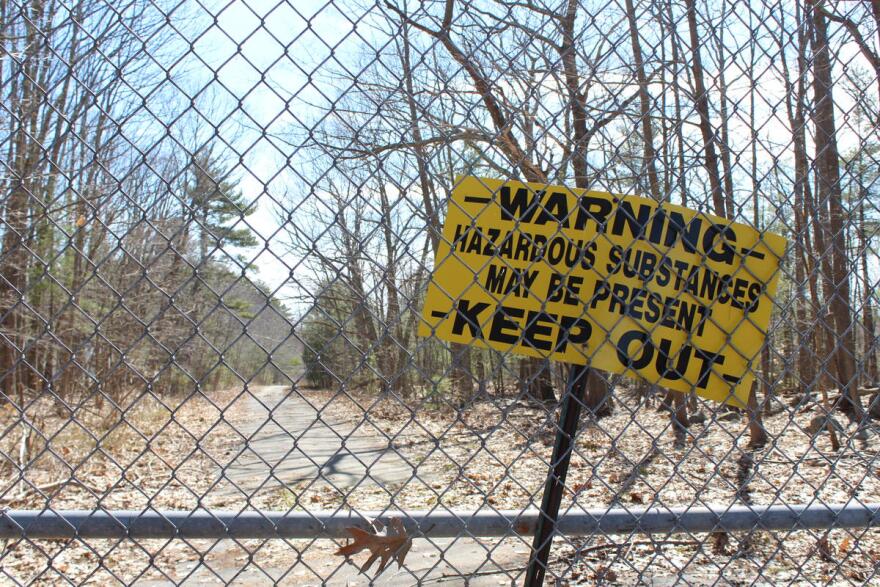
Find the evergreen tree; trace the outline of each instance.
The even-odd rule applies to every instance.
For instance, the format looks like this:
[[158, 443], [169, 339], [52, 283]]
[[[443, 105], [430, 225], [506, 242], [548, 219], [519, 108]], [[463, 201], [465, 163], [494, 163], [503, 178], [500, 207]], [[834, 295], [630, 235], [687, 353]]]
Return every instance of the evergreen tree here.
[[239, 222], [254, 213], [256, 206], [246, 204], [244, 197], [218, 159], [210, 154], [198, 153], [193, 156], [190, 175], [186, 187], [186, 202], [190, 210], [190, 219], [196, 226], [198, 233], [198, 263], [204, 263], [214, 250], [223, 250], [228, 253], [225, 247], [248, 248], [257, 245], [257, 240], [247, 225], [239, 227]]

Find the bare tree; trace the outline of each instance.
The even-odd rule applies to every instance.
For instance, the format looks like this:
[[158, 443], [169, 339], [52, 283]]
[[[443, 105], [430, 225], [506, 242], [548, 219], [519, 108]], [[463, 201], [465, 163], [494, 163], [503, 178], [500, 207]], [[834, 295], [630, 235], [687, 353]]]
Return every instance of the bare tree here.
[[[834, 343], [833, 352], [841, 400], [840, 407], [852, 420], [862, 420], [863, 411], [856, 389], [858, 383], [855, 370], [855, 349], [851, 331], [851, 302], [847, 251], [846, 246], [847, 214], [843, 207], [840, 178], [840, 157], [837, 145], [837, 134], [834, 110], [831, 51], [828, 40], [827, 20], [823, 10], [813, 9], [811, 16], [811, 43], [813, 58], [813, 88], [814, 100], [813, 123], [815, 128], [816, 194], [820, 207], [828, 210], [829, 250], [819, 252], [822, 256], [830, 255], [832, 291], [829, 300], [834, 328]], [[810, 0], [810, 6], [815, 7], [822, 3]]]

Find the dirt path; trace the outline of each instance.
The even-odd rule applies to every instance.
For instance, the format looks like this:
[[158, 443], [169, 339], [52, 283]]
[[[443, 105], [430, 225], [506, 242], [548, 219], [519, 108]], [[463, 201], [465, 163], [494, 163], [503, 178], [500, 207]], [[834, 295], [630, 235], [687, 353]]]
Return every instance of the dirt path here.
[[[330, 418], [286, 386], [262, 386], [251, 388], [252, 395], [235, 411], [235, 427], [248, 438], [232, 450], [237, 456], [220, 474], [248, 494], [309, 482], [332, 485], [342, 490], [366, 484], [394, 485], [406, 482], [413, 474], [413, 467], [394, 451], [389, 440], [371, 432], [369, 424]], [[500, 541], [463, 538], [456, 539], [415, 540], [405, 569], [390, 568], [374, 580], [332, 553], [336, 547], [330, 542], [323, 548], [313, 547], [306, 556], [307, 564], [297, 564], [295, 553], [276, 540], [271, 554], [259, 565], [248, 565], [234, 543], [222, 540], [210, 548], [215, 561], [210, 568], [193, 560], [180, 564], [176, 571], [177, 577], [188, 577], [187, 584], [217, 584], [228, 580], [257, 585], [277, 583], [288, 585], [368, 585], [465, 584], [478, 587], [515, 583], [528, 559], [527, 540], [516, 538]], [[325, 576], [324, 581], [315, 580], [315, 569]], [[366, 557], [362, 555], [355, 558], [359, 565]], [[406, 443], [408, 439], [398, 437], [395, 442]], [[240, 493], [232, 486], [225, 491]], [[165, 584], [160, 581], [144, 585]]]
[[[282, 487], [290, 487], [304, 481], [331, 485], [340, 489], [372, 484], [391, 485], [403, 483], [413, 475], [413, 468], [392, 449], [390, 440], [374, 433], [369, 423], [357, 421], [354, 415], [350, 421], [334, 420], [286, 386], [261, 386], [252, 388], [235, 425], [247, 439], [236, 447], [235, 453], [241, 453], [221, 472], [227, 479], [247, 493]], [[231, 486], [230, 491], [238, 492]]]

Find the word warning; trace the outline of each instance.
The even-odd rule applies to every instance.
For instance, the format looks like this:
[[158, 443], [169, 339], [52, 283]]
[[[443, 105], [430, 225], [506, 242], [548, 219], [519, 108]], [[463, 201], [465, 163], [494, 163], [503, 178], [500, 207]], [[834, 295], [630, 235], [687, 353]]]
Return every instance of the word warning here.
[[676, 391], [696, 393], [710, 399], [744, 407], [754, 376], [748, 366], [756, 364], [767, 330], [785, 241], [782, 237], [687, 208], [643, 198], [538, 184], [465, 177], [454, 190], [427, 294], [419, 334], [523, 355], [589, 365], [612, 372], [633, 375]]

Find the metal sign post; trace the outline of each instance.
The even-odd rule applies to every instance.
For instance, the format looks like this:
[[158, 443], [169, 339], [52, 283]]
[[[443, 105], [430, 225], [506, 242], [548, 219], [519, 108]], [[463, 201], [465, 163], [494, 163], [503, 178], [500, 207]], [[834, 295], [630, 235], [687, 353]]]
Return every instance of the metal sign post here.
[[529, 565], [524, 583], [525, 587], [538, 587], [542, 585], [546, 571], [561, 500], [581, 412], [590, 368], [583, 365], [571, 365], [564, 399], [559, 418], [554, 448], [543, 495], [541, 509], [534, 537]]

